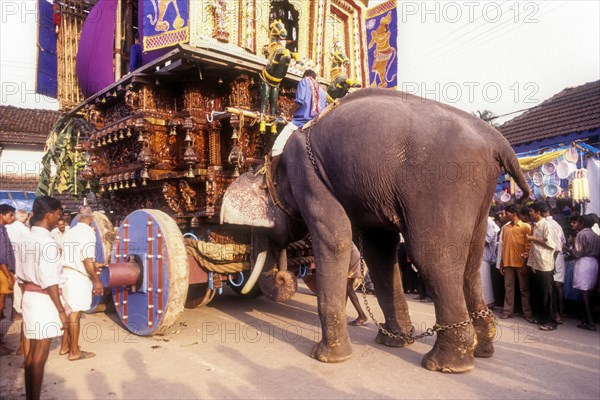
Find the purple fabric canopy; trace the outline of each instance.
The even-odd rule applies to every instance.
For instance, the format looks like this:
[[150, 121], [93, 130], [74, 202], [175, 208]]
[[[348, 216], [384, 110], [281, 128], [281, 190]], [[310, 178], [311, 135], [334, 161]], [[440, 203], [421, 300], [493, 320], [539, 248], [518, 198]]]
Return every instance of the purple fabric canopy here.
[[99, 0], [90, 12], [84, 23], [81, 34], [79, 47], [76, 60], [76, 70], [79, 84], [86, 98], [103, 89], [115, 82], [113, 64], [114, 35], [116, 22], [116, 9], [118, 2], [114, 0]]

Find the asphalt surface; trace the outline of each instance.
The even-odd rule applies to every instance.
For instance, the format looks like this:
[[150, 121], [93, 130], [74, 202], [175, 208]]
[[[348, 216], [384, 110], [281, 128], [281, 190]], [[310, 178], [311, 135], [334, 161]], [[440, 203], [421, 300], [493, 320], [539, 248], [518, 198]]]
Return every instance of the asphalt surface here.
[[[577, 329], [577, 320], [569, 319], [554, 332], [546, 332], [518, 317], [499, 321], [495, 357], [476, 360], [476, 370], [459, 375], [427, 371], [420, 366], [422, 356], [432, 347], [434, 337], [424, 338], [408, 347], [400, 349], [383, 347], [374, 343], [376, 331], [373, 321], [363, 327], [349, 327], [355, 355], [349, 360], [339, 364], [323, 364], [309, 357], [311, 347], [321, 337], [315, 298], [301, 283], [298, 292], [288, 303], [278, 304], [264, 298], [244, 299], [227, 290], [206, 307], [184, 311], [170, 332], [163, 336], [137, 337], [124, 330], [113, 313], [86, 315], [82, 321], [82, 350], [97, 352], [95, 358], [73, 362], [58, 354], [59, 340], [53, 341], [46, 369], [42, 399], [181, 399], [185, 398], [222, 399], [310, 399], [396, 399], [405, 398], [480, 399], [600, 399], [600, 333]], [[11, 355], [0, 358], [0, 399], [24, 399], [24, 379], [20, 356]], [[431, 327], [435, 321], [432, 303], [419, 303], [409, 294], [412, 321], [421, 330]], [[3, 322], [7, 345], [14, 350], [17, 346], [19, 323]], [[374, 296], [367, 296], [376, 318], [383, 318]], [[352, 306], [348, 304], [349, 322], [356, 316]]]

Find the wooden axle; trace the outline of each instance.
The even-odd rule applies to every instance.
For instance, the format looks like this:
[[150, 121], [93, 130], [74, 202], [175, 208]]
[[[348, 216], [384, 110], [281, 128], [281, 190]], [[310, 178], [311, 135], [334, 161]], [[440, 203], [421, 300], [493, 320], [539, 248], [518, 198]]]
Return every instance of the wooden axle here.
[[108, 265], [102, 268], [100, 275], [100, 280], [105, 288], [113, 288], [127, 286], [137, 286], [140, 278], [141, 268], [136, 262], [116, 262]]

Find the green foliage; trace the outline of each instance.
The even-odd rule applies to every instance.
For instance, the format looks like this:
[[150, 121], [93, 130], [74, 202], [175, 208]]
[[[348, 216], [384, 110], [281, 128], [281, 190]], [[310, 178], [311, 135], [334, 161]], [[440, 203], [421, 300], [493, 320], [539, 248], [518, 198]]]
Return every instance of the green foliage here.
[[67, 192], [76, 197], [83, 192], [85, 188], [85, 181], [78, 178], [78, 172], [86, 165], [86, 160], [81, 152], [76, 151], [75, 148], [79, 141], [89, 137], [93, 129], [86, 121], [80, 118], [73, 118], [67, 117], [58, 121], [52, 129], [46, 143], [46, 152], [42, 159], [42, 164], [43, 168], [40, 175], [40, 181], [36, 191], [37, 195], [51, 195], [55, 192], [60, 193]]

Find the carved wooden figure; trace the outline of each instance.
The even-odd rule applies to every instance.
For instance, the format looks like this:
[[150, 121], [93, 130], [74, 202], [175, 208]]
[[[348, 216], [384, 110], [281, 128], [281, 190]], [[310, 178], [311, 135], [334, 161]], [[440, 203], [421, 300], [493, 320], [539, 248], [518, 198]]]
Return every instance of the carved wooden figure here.
[[276, 107], [280, 89], [280, 84], [287, 72], [292, 57], [299, 61], [298, 53], [291, 53], [281, 42], [287, 37], [287, 32], [283, 23], [281, 20], [276, 19], [271, 23], [269, 32], [270, 42], [266, 49], [266, 53], [268, 60], [267, 64], [260, 73], [261, 82], [260, 89], [260, 112], [263, 114], [267, 113], [268, 106], [268, 114], [273, 116], [276, 115]]

